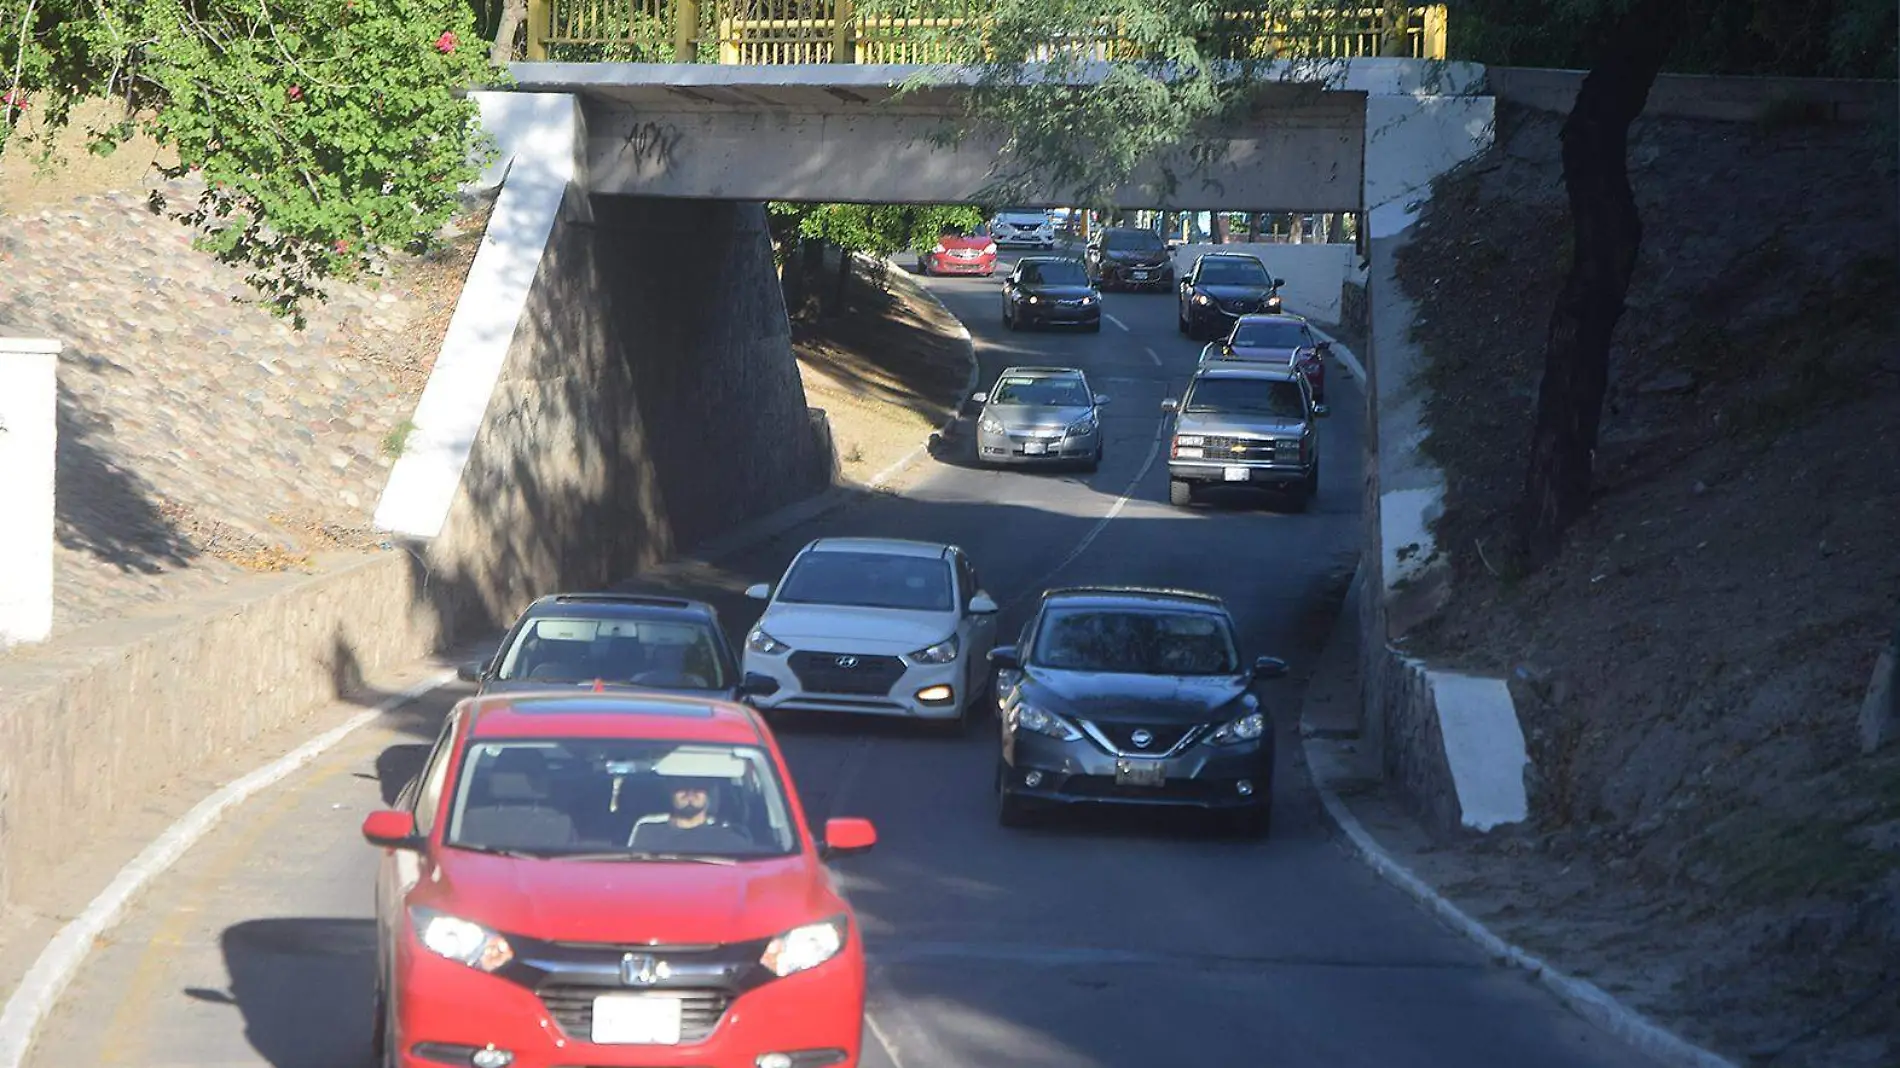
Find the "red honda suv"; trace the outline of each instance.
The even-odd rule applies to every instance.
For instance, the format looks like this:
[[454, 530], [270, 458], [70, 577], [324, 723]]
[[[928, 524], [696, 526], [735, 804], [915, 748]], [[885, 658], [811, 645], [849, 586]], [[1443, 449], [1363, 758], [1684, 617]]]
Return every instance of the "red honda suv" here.
[[703, 697], [567, 691], [511, 693], [463, 699], [453, 709], [421, 773], [388, 809], [367, 816], [362, 834], [383, 851], [376, 889], [379, 939], [374, 1042], [384, 1068], [547, 1068], [576, 1065], [624, 1068], [689, 1064], [709, 1068], [853, 1068], [859, 1061], [865, 994], [864, 950], [854, 912], [831, 885], [824, 861], [875, 845], [875, 829], [864, 819], [828, 819], [822, 842], [812, 837], [781, 752], [757, 713], [741, 705]]

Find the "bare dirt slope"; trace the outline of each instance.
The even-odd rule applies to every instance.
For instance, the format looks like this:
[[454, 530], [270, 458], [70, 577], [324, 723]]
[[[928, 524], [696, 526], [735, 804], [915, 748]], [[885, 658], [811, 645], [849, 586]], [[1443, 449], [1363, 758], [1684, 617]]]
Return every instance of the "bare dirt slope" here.
[[1630, 162], [1646, 231], [1643, 255], [1619, 335], [1598, 463], [1601, 493], [1560, 563], [1544, 574], [1518, 575], [1500, 548], [1520, 486], [1547, 321], [1571, 251], [1555, 116], [1499, 107], [1497, 148], [1441, 181], [1400, 269], [1431, 370], [1428, 452], [1448, 471], [1449, 503], [1435, 535], [1457, 576], [1455, 601], [1406, 648], [1443, 663], [1509, 675], [1533, 754], [1534, 827], [1462, 847], [1454, 897], [1539, 949], [1733, 1056], [1779, 1065], [1900, 1065], [1900, 753], [1859, 757], [1854, 724], [1878, 651], [1900, 620], [1900, 365], [1895, 156], [1891, 130], [1640, 120]]

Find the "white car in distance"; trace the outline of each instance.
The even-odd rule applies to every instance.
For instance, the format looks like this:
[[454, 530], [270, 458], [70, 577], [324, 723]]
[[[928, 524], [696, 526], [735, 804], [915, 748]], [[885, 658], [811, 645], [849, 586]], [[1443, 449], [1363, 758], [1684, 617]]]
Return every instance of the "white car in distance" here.
[[902, 539], [826, 538], [810, 542], [795, 555], [777, 585], [760, 583], [746, 590], [747, 597], [768, 602], [759, 620], [748, 633], [742, 657], [742, 673], [769, 677], [779, 688], [769, 693], [754, 691], [750, 702], [767, 714], [806, 712], [856, 713], [929, 720], [961, 731], [970, 709], [993, 678], [986, 658], [995, 638], [998, 605], [981, 587], [974, 565], [958, 546]]

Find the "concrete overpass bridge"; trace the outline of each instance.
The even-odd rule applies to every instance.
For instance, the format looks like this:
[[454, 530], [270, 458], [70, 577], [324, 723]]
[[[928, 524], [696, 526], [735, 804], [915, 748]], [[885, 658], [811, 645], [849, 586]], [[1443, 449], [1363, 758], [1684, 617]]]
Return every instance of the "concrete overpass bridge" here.
[[[925, 65], [518, 63], [513, 91], [476, 94], [501, 151], [480, 183], [499, 192], [489, 228], [376, 514], [376, 525], [393, 533], [434, 539], [467, 493], [462, 481], [514, 348], [556, 345], [548, 360], [589, 359], [578, 349], [672, 337], [683, 350], [707, 343], [695, 331], [730, 328], [724, 311], [700, 303], [770, 265], [761, 201], [940, 203], [973, 200], [994, 172], [1001, 135], [973, 136], [952, 147], [932, 137], [957, 113], [966, 86], [952, 79], [920, 93], [897, 93]], [[1228, 135], [1225, 151], [1168, 197], [1155, 192], [1153, 165], [1121, 191], [1125, 208], [1360, 214], [1372, 238], [1406, 215], [1415, 191], [1489, 142], [1493, 107], [1479, 67], [1399, 58], [1343, 60], [1322, 82], [1266, 84], [1252, 119]], [[1347, 245], [1261, 246], [1251, 248], [1297, 251], [1299, 263], [1268, 262], [1289, 279], [1288, 304], [1336, 319], [1344, 281], [1366, 279], [1365, 248]], [[614, 281], [642, 305], [638, 341], [612, 339], [616, 325], [602, 321], [590, 337], [560, 317], [591, 305], [609, 259], [658, 246], [661, 260], [709, 240], [711, 249]], [[754, 344], [786, 345], [762, 291]], [[569, 249], [589, 227], [614, 230], [616, 245]], [[801, 392], [758, 430], [804, 416]], [[1028, 200], [1064, 205], [1064, 190], [1050, 189]], [[1074, 76], [1099, 78], [1100, 66]]]

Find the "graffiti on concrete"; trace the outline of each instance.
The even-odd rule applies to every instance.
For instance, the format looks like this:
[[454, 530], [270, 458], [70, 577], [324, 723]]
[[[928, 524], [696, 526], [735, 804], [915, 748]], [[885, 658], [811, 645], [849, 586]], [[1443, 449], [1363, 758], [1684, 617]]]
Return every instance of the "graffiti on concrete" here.
[[658, 123], [649, 121], [634, 124], [625, 139], [625, 151], [630, 152], [635, 166], [642, 170], [653, 169], [664, 170], [674, 164], [684, 134], [671, 122]]

